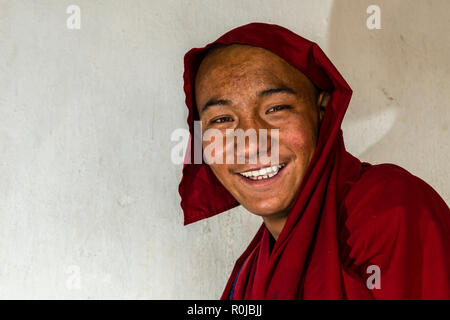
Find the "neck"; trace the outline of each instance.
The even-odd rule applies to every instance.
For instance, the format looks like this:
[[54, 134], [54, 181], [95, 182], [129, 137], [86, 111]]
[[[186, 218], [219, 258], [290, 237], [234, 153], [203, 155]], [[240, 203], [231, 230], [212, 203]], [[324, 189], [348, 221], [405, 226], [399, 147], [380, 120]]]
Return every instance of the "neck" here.
[[284, 216], [271, 216], [263, 217], [263, 222], [264, 220], [265, 225], [275, 240], [277, 240], [279, 235], [281, 232], [286, 222], [287, 218], [287, 216], [282, 215]]

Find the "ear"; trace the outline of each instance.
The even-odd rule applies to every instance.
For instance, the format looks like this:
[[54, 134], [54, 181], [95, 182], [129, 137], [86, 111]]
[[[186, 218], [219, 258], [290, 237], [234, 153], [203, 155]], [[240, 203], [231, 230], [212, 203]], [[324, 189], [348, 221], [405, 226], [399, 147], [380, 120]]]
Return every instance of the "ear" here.
[[330, 99], [330, 95], [328, 92], [324, 91], [323, 91], [319, 93], [317, 100], [317, 105], [319, 109], [319, 113], [320, 121], [322, 121], [323, 116], [325, 112], [325, 108], [326, 108], [328, 104]]

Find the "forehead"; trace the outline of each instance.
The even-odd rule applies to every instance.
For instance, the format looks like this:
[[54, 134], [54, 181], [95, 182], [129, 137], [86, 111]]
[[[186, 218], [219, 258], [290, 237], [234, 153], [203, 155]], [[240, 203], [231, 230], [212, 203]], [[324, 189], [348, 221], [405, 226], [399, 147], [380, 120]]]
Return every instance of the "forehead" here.
[[216, 49], [206, 56], [202, 62], [198, 70], [196, 80], [196, 95], [198, 99], [206, 95], [226, 93], [231, 90], [234, 92], [245, 90], [250, 90], [267, 89], [266, 86], [285, 84], [283, 85], [298, 86], [305, 85], [309, 80], [297, 69], [275, 54], [265, 49], [246, 45], [231, 45], [222, 48]]

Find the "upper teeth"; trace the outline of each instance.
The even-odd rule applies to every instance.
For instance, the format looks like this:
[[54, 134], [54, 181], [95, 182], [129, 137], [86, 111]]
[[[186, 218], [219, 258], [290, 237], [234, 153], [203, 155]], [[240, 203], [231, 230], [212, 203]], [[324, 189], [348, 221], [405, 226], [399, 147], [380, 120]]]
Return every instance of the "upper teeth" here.
[[268, 167], [262, 168], [258, 170], [244, 172], [240, 173], [243, 176], [249, 178], [253, 180], [258, 180], [270, 178], [276, 175], [283, 166], [284, 168], [284, 164], [280, 165], [275, 165]]

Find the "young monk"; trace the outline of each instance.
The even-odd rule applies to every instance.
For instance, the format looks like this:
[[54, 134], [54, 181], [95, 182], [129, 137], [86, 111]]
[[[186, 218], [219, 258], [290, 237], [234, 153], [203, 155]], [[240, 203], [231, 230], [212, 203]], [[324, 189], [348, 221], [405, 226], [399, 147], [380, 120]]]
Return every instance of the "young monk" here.
[[[232, 30], [204, 48], [190, 50], [185, 57], [184, 87], [189, 114], [188, 123], [194, 140], [194, 120], [201, 121], [202, 132], [213, 128], [223, 133], [224, 146], [228, 130], [278, 129], [278, 162], [269, 164], [232, 162], [192, 164], [185, 164], [179, 189], [186, 225], [241, 205], [251, 212], [262, 217], [263, 223], [248, 247], [236, 263], [221, 299], [450, 299], [450, 212], [448, 206], [428, 184], [400, 167], [390, 164], [372, 165], [361, 162], [346, 151], [340, 126], [352, 94], [350, 87], [317, 45], [279, 26], [260, 23], [253, 23]], [[248, 142], [243, 152], [247, 159], [261, 147]], [[203, 141], [203, 147], [207, 148], [212, 141]], [[193, 154], [192, 142], [188, 152]], [[268, 143], [269, 152], [274, 147]]]

